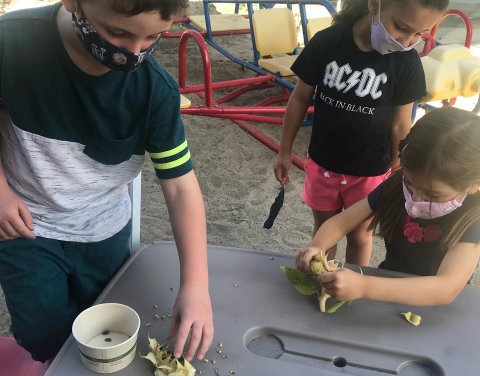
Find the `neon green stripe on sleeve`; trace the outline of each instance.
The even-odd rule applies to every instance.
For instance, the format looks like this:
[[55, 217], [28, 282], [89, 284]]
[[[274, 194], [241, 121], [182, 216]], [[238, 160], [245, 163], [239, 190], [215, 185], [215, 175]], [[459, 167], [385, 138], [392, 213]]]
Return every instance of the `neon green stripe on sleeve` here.
[[187, 143], [186, 139], [183, 143], [174, 148], [173, 149], [162, 152], [154, 153], [150, 153], [151, 158], [156, 159], [166, 158], [179, 153], [185, 149], [187, 148]]
[[191, 156], [189, 150], [188, 153], [183, 156], [182, 157], [170, 162], [160, 163], [153, 163], [154, 168], [158, 170], [165, 170], [174, 168], [179, 166], [189, 161]]

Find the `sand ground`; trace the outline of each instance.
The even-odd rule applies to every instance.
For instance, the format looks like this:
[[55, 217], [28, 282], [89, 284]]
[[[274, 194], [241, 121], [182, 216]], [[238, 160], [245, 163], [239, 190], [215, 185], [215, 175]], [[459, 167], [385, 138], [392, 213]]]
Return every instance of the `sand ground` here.
[[[312, 229], [312, 218], [310, 210], [302, 203], [303, 172], [293, 166], [290, 173], [291, 183], [286, 187], [285, 203], [272, 229], [267, 230], [262, 227], [279, 187], [273, 175], [272, 168], [275, 153], [228, 120], [184, 115], [185, 128], [195, 167], [206, 205], [208, 234], [208, 243], [242, 248], [271, 251], [292, 255], [310, 240]], [[141, 242], [146, 245], [159, 240], [173, 240], [165, 203], [150, 162], [146, 161], [142, 177], [142, 213]], [[244, 70], [210, 47], [213, 80], [217, 81], [252, 76], [250, 72]], [[175, 78], [178, 74], [178, 39], [163, 39], [154, 54]], [[217, 41], [241, 58], [252, 60], [251, 42], [248, 36], [218, 37]], [[191, 44], [188, 49], [188, 80], [192, 83], [204, 80], [198, 50]], [[480, 12], [470, 6], [469, 0], [465, 0], [451, 7], [467, 10], [475, 24], [474, 41], [479, 44]], [[302, 157], [306, 154], [310, 132], [310, 127], [301, 127], [293, 151]], [[455, 22], [450, 22], [444, 34], [440, 34], [445, 41], [458, 38], [463, 42], [464, 28]], [[0, 335], [9, 335], [9, 316], [0, 290]], [[381, 239], [375, 237], [371, 265], [376, 266], [383, 259], [385, 250]], [[278, 141], [281, 127], [276, 125], [257, 124], [256, 128]], [[273, 92], [251, 94], [241, 100], [236, 100], [236, 104], [253, 104]], [[192, 1], [188, 14], [202, 14], [201, 3]], [[339, 245], [338, 258], [344, 259], [344, 240]], [[174, 25], [172, 32], [182, 30], [181, 25]], [[199, 103], [195, 96], [189, 96], [193, 103]], [[466, 101], [466, 106], [474, 106], [474, 101]]]

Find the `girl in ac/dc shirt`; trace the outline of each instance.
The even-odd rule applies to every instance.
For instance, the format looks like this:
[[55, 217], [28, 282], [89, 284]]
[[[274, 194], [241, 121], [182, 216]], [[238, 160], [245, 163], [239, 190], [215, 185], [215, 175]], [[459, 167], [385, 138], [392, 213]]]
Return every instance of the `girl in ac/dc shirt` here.
[[[297, 83], [288, 103], [283, 123], [280, 148], [274, 164], [274, 172], [277, 180], [284, 184], [288, 183], [292, 147], [299, 128], [314, 94], [315, 100], [313, 127], [305, 169], [306, 173], [303, 200], [312, 209], [314, 220], [314, 234], [326, 220], [364, 198], [399, 164], [397, 154], [399, 141], [410, 131], [413, 102], [425, 95], [425, 79], [418, 53], [412, 48], [420, 41], [422, 33], [429, 31], [441, 18], [448, 5], [448, 0], [344, 0], [341, 11], [334, 17], [332, 26], [317, 33], [305, 47], [293, 65], [292, 70], [298, 77]], [[372, 233], [368, 228], [370, 221], [366, 221], [347, 234], [346, 262], [361, 265], [369, 265], [372, 243]], [[327, 250], [330, 259], [335, 256], [336, 245]]]

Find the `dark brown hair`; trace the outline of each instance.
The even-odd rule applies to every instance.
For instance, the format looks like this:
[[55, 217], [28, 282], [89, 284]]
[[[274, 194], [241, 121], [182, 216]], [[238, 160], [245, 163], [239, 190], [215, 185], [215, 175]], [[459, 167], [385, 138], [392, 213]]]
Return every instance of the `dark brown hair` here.
[[[368, 0], [343, 0], [341, 11], [334, 15], [333, 24], [352, 24], [369, 13], [368, 6]], [[413, 3], [421, 5], [423, 7], [434, 10], [443, 11], [447, 9], [450, 0], [381, 0], [382, 7], [394, 3], [401, 3], [403, 7]]]
[[[378, 227], [379, 233], [389, 242], [401, 226], [406, 213], [404, 205], [405, 201], [402, 188], [402, 169], [423, 175], [430, 183], [434, 178], [441, 181], [460, 191], [465, 191], [472, 185], [480, 180], [480, 117], [470, 112], [454, 108], [448, 107], [434, 110], [422, 117], [414, 126], [403, 142], [400, 157], [402, 167], [391, 176], [391, 184], [387, 184], [378, 205], [378, 209], [375, 213], [370, 228]], [[464, 205], [454, 211], [442, 225], [444, 229], [443, 243], [448, 247], [457, 243], [464, 232], [472, 223], [480, 218], [480, 192], [467, 196], [468, 205]]]
[[[110, 3], [113, 10], [118, 13], [127, 16], [132, 16], [147, 12], [158, 12], [163, 20], [168, 21], [177, 15], [181, 11], [188, 8], [189, 0], [108, 0]], [[97, 0], [76, 0], [80, 3], [90, 1], [99, 1]]]

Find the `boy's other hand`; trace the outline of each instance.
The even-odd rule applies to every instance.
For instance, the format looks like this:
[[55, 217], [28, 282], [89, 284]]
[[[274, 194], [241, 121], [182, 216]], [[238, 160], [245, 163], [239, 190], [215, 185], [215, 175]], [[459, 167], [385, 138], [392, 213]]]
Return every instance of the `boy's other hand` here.
[[[175, 357], [179, 357], [184, 353], [184, 357], [190, 362], [196, 353], [199, 360], [203, 359], [212, 342], [214, 333], [213, 320], [210, 297], [207, 288], [201, 287], [185, 287], [181, 288], [177, 296], [173, 311], [172, 323], [168, 332], [167, 339], [169, 340], [176, 336], [176, 340], [173, 353]], [[186, 343], [189, 333], [190, 337], [188, 344]], [[187, 346], [185, 353], [183, 347]]]
[[33, 219], [25, 203], [16, 195], [10, 190], [0, 193], [0, 241], [9, 240], [22, 237], [29, 239], [35, 239], [36, 236], [33, 232]]

